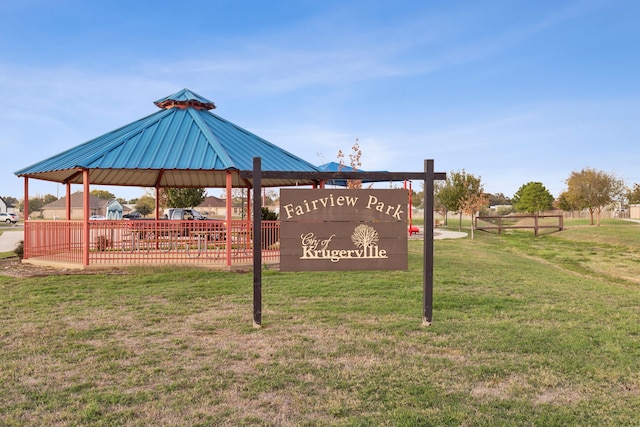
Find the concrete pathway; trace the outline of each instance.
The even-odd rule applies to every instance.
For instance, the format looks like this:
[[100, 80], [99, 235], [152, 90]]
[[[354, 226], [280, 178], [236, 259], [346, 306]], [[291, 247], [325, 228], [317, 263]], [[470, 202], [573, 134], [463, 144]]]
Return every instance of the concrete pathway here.
[[[447, 230], [443, 229], [434, 229], [434, 240], [447, 239], [453, 239], [467, 237], [468, 233], [464, 232], [460, 232]], [[424, 230], [421, 226], [417, 228], [419, 228], [419, 232], [410, 236], [409, 239], [413, 239], [422, 240], [424, 237]]]
[[22, 227], [14, 229], [10, 228], [4, 229], [0, 229], [2, 233], [0, 236], [0, 252], [10, 252], [15, 250], [17, 245], [24, 237], [24, 232]]
[[460, 232], [447, 230], [443, 230], [437, 229], [438, 230], [434, 230], [434, 238], [435, 240], [442, 239], [454, 239], [458, 238], [467, 237], [468, 233], [464, 232]]

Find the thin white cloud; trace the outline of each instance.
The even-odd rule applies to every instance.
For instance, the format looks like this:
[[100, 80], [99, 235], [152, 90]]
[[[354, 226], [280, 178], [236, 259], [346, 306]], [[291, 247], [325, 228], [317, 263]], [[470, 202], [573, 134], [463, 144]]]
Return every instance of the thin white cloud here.
[[[522, 67], [506, 70], [502, 60], [545, 32], [578, 22], [584, 17], [613, 6], [607, 1], [576, 1], [537, 8], [538, 14], [523, 13], [492, 28], [485, 28], [483, 20], [495, 12], [480, 4], [455, 7], [414, 5], [416, 10], [375, 22], [358, 14], [359, 5], [334, 5], [309, 18], [256, 33], [251, 30], [231, 36], [214, 32], [204, 40], [164, 45], [164, 52], [143, 51], [125, 64], [106, 56], [103, 63], [84, 61], [80, 54], [76, 63], [28, 65], [6, 61], [0, 67], [0, 112], [0, 147], [20, 145], [8, 159], [0, 160], [0, 169], [11, 172], [155, 111], [152, 101], [186, 86], [215, 101], [223, 118], [234, 113], [237, 123], [313, 163], [334, 160], [338, 149], [348, 150], [357, 136], [362, 144], [364, 169], [422, 170], [424, 158], [435, 158], [437, 170], [466, 169], [492, 180], [491, 187], [506, 194], [521, 181], [540, 180], [540, 173], [555, 177], [554, 188], [564, 185], [559, 176], [588, 164], [601, 169], [637, 170], [640, 143], [637, 139], [640, 105], [631, 87], [628, 99], [564, 92], [565, 100], [551, 93], [519, 102], [511, 93], [492, 103], [490, 91], [503, 89], [478, 87], [492, 79], [482, 79], [476, 89], [487, 101], [480, 101], [472, 95], [457, 94], [459, 105], [442, 98], [429, 99], [429, 92], [412, 94], [416, 82], [426, 87], [452, 81], [448, 74], [459, 73], [458, 80], [498, 73], [523, 73]], [[403, 98], [381, 111], [366, 104], [380, 90], [405, 91], [414, 97], [412, 108], [401, 105]], [[640, 182], [640, 177], [628, 171], [624, 178]], [[15, 194], [21, 183], [16, 178], [17, 186], [7, 188], [7, 194]], [[568, 155], [546, 154], [567, 147]]]

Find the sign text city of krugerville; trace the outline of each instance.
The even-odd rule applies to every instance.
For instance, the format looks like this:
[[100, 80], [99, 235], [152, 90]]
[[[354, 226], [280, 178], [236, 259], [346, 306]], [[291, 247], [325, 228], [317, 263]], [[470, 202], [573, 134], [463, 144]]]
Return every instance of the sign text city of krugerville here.
[[408, 212], [408, 189], [282, 189], [280, 193], [280, 271], [376, 270], [406, 270], [408, 266], [407, 224]]

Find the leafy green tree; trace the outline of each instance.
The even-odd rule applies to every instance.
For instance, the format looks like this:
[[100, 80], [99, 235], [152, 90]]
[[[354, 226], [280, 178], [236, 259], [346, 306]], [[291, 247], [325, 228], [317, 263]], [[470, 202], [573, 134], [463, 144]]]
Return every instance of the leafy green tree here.
[[205, 199], [207, 194], [205, 188], [167, 188], [166, 193], [168, 203], [168, 207], [179, 208], [185, 208], [199, 206]]
[[511, 214], [514, 210], [513, 206], [509, 205], [510, 206], [500, 206], [496, 208], [495, 213], [497, 215], [505, 216]]
[[412, 206], [416, 208], [419, 208], [423, 206], [424, 198], [424, 191], [420, 192], [416, 192], [415, 190], [411, 190], [412, 192]]
[[627, 189], [625, 196], [629, 204], [640, 204], [640, 184], [636, 183], [635, 183], [632, 189]]
[[529, 183], [522, 185], [514, 195], [512, 199], [514, 208], [519, 212], [533, 213], [540, 212], [551, 209], [554, 201], [554, 198], [549, 191], [545, 188], [543, 184], [539, 182], [529, 182]]
[[464, 169], [460, 172], [452, 172], [447, 174], [447, 178], [442, 186], [437, 186], [438, 190], [437, 195], [437, 203], [442, 205], [447, 211], [458, 212], [459, 216], [459, 230], [461, 230], [462, 216], [463, 212], [472, 214], [472, 221], [476, 211], [480, 210], [481, 206], [487, 204], [488, 200], [484, 194], [483, 187], [480, 178], [468, 173]]
[[152, 196], [145, 195], [138, 198], [135, 206], [135, 210], [140, 213], [144, 218], [155, 211], [155, 200]]
[[55, 196], [51, 194], [47, 194], [41, 197], [44, 204], [45, 205], [53, 202], [58, 200], [58, 197]]
[[[445, 182], [441, 181], [434, 181], [434, 210], [440, 214], [443, 218], [444, 225], [446, 226], [448, 225], [447, 216], [447, 212], [448, 212], [447, 208], [442, 201], [440, 197], [440, 193], [445, 186]], [[422, 193], [424, 196], [424, 181], [422, 184], [423, 189]]]
[[490, 206], [501, 205], [511, 205], [512, 201], [502, 193], [497, 193], [493, 194], [489, 193], [487, 194], [488, 200], [488, 202]]
[[460, 212], [460, 218], [459, 229], [461, 229], [461, 213], [460, 208], [462, 196], [461, 175], [465, 173], [464, 171], [460, 172], [452, 172], [447, 174], [446, 181], [441, 185], [437, 185], [438, 190], [435, 197], [437, 203], [445, 213], [448, 212]]
[[18, 206], [20, 202], [17, 198], [10, 196], [4, 196], [3, 198], [8, 205]]
[[95, 190], [90, 191], [90, 194], [95, 196], [101, 199], [110, 201], [116, 198], [114, 194], [108, 191], [95, 189]]
[[600, 219], [602, 210], [622, 196], [624, 189], [624, 182], [611, 174], [591, 168], [585, 168], [578, 172], [573, 170], [566, 182], [568, 187], [566, 194], [569, 203], [579, 209], [588, 209], [590, 216], [590, 224], [594, 226], [594, 214], [596, 215], [598, 227], [600, 224]]
[[45, 204], [42, 198], [43, 197], [35, 197], [29, 199], [28, 210], [30, 211], [26, 214], [28, 215], [32, 215], [33, 213], [41, 211], [42, 208]]
[[261, 219], [264, 220], [278, 220], [279, 216], [276, 212], [272, 211], [267, 207], [261, 207]]
[[574, 205], [569, 196], [566, 190], [559, 195], [558, 199], [554, 202], [555, 207], [561, 210], [566, 211], [571, 211], [579, 209], [579, 208]]
[[[58, 200], [57, 197], [50, 194], [46, 194], [48, 195], [42, 196], [38, 195], [32, 198], [29, 198], [29, 212], [24, 215], [30, 215], [36, 212], [41, 211], [42, 207], [51, 202]], [[19, 210], [24, 211], [24, 202], [22, 199], [19, 203]]]

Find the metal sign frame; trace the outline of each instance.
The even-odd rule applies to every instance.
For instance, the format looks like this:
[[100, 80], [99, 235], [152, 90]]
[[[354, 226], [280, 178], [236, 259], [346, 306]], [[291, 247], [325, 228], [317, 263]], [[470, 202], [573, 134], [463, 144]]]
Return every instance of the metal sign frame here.
[[[286, 171], [261, 171], [261, 157], [254, 157], [253, 164], [253, 171], [241, 171], [240, 175], [244, 179], [253, 181], [254, 196], [253, 205], [253, 230], [261, 230], [261, 216], [256, 213], [261, 212], [262, 202], [262, 178], [271, 178], [315, 179], [317, 182], [344, 179], [390, 181], [413, 180], [424, 180], [425, 186], [424, 251], [423, 256], [423, 314], [422, 323], [424, 327], [432, 324], [433, 300], [433, 246], [434, 204], [434, 180], [446, 180], [446, 173], [434, 171], [434, 162], [431, 158], [424, 160], [424, 172], [308, 172]], [[261, 233], [254, 233], [253, 252], [253, 323], [254, 327], [260, 328], [262, 324], [262, 274]]]

